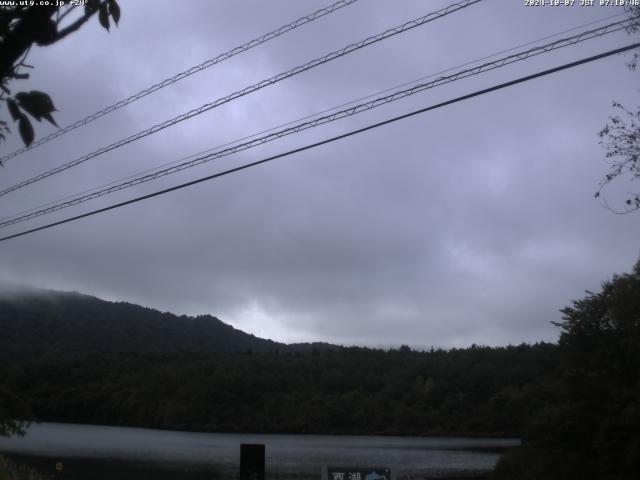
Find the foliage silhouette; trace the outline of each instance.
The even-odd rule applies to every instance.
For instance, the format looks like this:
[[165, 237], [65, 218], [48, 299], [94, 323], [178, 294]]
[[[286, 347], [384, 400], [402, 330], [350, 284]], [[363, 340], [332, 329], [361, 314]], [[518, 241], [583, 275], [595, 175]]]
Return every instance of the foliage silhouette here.
[[[23, 70], [34, 67], [25, 63], [32, 45], [49, 46], [61, 40], [76, 31], [97, 13], [100, 24], [108, 31], [110, 26], [109, 17], [117, 24], [120, 18], [120, 9], [116, 0], [87, 0], [83, 12], [71, 22], [64, 22], [68, 15], [79, 10], [79, 6], [57, 6], [55, 2], [45, 2], [49, 5], [26, 5], [30, 2], [17, 2], [13, 5], [0, 5], [0, 98], [6, 106], [12, 120], [18, 124], [18, 130], [24, 143], [28, 146], [33, 142], [35, 135], [30, 117], [38, 121], [44, 119], [57, 126], [52, 114], [56, 109], [49, 95], [40, 91], [19, 92], [14, 95], [9, 87], [13, 81], [27, 79], [30, 75]], [[10, 130], [7, 120], [0, 120], [0, 141], [5, 140]]]
[[[634, 110], [628, 109], [618, 102], [614, 102], [613, 107], [619, 113], [609, 118], [609, 122], [599, 133], [600, 143], [606, 150], [606, 157], [611, 166], [610, 172], [606, 174], [600, 183], [599, 190], [594, 194], [597, 199], [603, 192], [614, 180], [624, 177], [630, 177], [632, 181], [640, 178], [640, 106]], [[604, 199], [604, 205], [615, 213], [624, 214], [640, 209], [640, 193], [630, 193], [624, 201], [624, 208], [612, 208]], [[634, 34], [640, 32], [640, 6], [626, 6], [630, 18], [634, 20], [627, 29], [628, 34]], [[631, 70], [635, 70], [640, 60], [640, 52], [636, 51], [632, 59], [627, 65]]]
[[632, 480], [640, 477], [640, 261], [629, 274], [617, 275], [603, 284], [600, 293], [588, 292], [585, 298], [562, 310], [563, 321], [557, 324], [562, 330], [559, 343], [563, 373], [555, 399], [534, 415], [526, 428], [524, 437], [525, 447], [506, 455], [499, 464], [495, 475], [495, 479], [527, 480], [537, 478], [559, 478]]

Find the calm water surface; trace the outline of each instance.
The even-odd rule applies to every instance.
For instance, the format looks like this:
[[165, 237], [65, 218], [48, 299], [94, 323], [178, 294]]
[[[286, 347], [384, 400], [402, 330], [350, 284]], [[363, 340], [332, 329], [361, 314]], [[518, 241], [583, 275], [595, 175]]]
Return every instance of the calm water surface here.
[[[199, 478], [233, 478], [238, 473], [240, 443], [264, 443], [266, 447], [266, 465], [268, 478], [319, 478], [322, 466], [367, 466], [372, 465], [390, 467], [397, 478], [437, 478], [473, 472], [485, 472], [493, 468], [499, 457], [498, 451], [517, 445], [519, 440], [507, 439], [353, 436], [239, 434], [220, 434], [167, 431], [148, 429], [49, 423], [31, 425], [23, 438], [0, 438], [0, 453], [27, 456], [32, 460], [43, 462], [54, 459], [64, 459], [67, 466], [65, 480], [99, 478], [88, 470], [110, 466], [112, 471], [116, 465], [135, 465], [167, 470], [164, 476], [155, 473], [148, 478], [170, 478], [169, 470], [182, 469], [182, 474], [178, 477], [187, 480]], [[76, 462], [83, 468], [76, 468], [76, 476], [70, 475]], [[147, 478], [139, 473], [134, 478]], [[111, 474], [121, 479], [126, 476]]]

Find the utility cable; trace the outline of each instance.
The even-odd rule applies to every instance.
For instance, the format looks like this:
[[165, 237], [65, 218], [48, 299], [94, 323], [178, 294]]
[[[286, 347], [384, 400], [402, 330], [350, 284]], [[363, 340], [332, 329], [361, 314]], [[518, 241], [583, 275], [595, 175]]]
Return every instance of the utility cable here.
[[217, 145], [184, 157], [111, 181], [49, 202], [25, 209], [10, 215], [0, 217], [0, 222], [30, 212], [85, 194], [99, 190], [133, 178], [137, 176], [147, 174], [169, 166], [178, 164], [185, 161], [220, 149], [297, 123], [377, 96], [430, 78], [498, 56], [549, 39], [618, 17], [627, 16], [626, 12], [614, 14], [549, 35], [532, 40], [461, 64], [400, 84], [377, 91], [362, 97], [357, 98], [329, 108], [288, 121], [225, 143]]
[[147, 174], [215, 151], [220, 149], [297, 123], [377, 96], [431, 78], [492, 58], [502, 54], [512, 52], [518, 49], [546, 40], [615, 18], [628, 16], [626, 12], [614, 14], [549, 35], [542, 37], [457, 65], [413, 80], [377, 91], [362, 97], [357, 98], [312, 114], [307, 115], [245, 136], [189, 155], [121, 178], [42, 204], [22, 210], [18, 212], [0, 218], [0, 222], [14, 218], [86, 194], [98, 191], [141, 175]]
[[623, 12], [605, 17], [558, 32], [481, 57], [413, 80], [377, 91], [372, 93], [314, 113], [250, 134], [180, 158], [103, 184], [42, 204], [19, 211], [13, 214], [0, 217], [0, 222], [7, 220], [86, 194], [97, 191], [124, 181], [162, 169], [215, 151], [259, 136], [336, 110], [407, 86], [416, 84], [421, 81], [441, 75], [497, 56], [506, 53], [552, 38], [618, 17], [627, 16], [627, 12]]
[[106, 186], [90, 193], [57, 203], [47, 205], [43, 208], [32, 212], [6, 219], [0, 219], [0, 229], [66, 208], [174, 173], [281, 138], [285, 136], [358, 114], [441, 85], [489, 71], [545, 53], [618, 31], [622, 30], [633, 20], [625, 20], [581, 33], [521, 52], [516, 53], [472, 68], [460, 71], [450, 76], [440, 77], [433, 81], [416, 85], [410, 88], [345, 109], [259, 137], [243, 143], [192, 159], [176, 165], [143, 175], [135, 176], [123, 182]]
[[285, 79], [324, 64], [360, 49], [440, 18], [484, 0], [464, 0], [410, 21], [404, 24], [350, 45], [287, 71], [279, 74], [209, 103], [147, 129], [76, 159], [4, 189], [0, 191], [0, 196], [2, 196], [66, 170], [112, 150], [123, 146], [157, 132], [243, 96], [279, 82]]
[[267, 42], [297, 28], [354, 3], [359, 0], [341, 0], [335, 3], [296, 20], [279, 28], [225, 52], [198, 65], [192, 67], [113, 104], [107, 107], [39, 139], [28, 146], [26, 146], [0, 158], [0, 163], [4, 163], [10, 159], [36, 147], [44, 144], [75, 129], [88, 124], [99, 118], [134, 102], [148, 95], [228, 59], [236, 55], [247, 51], [259, 45]]
[[632, 44], [556, 67], [542, 71], [471, 93], [379, 122], [336, 136], [311, 144], [291, 150], [214, 174], [145, 195], [51, 223], [38, 227], [0, 238], [0, 242], [8, 240], [91, 216], [138, 202], [191, 186], [288, 156], [308, 150], [346, 138], [420, 114], [479, 96], [571, 68], [640, 47], [640, 43]]

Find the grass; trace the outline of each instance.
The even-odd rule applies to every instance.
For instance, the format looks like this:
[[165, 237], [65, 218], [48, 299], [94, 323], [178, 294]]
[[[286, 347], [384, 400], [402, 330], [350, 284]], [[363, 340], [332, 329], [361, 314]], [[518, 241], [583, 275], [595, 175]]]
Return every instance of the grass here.
[[18, 465], [4, 457], [0, 456], [0, 480], [50, 480], [51, 477], [40, 474], [38, 471], [24, 465]]

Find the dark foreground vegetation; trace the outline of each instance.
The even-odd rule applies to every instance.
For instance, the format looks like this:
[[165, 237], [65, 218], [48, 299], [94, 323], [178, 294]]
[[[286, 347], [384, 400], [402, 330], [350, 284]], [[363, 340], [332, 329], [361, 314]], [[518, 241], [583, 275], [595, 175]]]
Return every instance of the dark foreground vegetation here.
[[640, 261], [631, 274], [616, 276], [604, 284], [601, 293], [588, 292], [586, 297], [563, 310], [563, 321], [558, 325], [562, 331], [559, 343], [559, 354], [563, 367], [554, 387], [555, 397], [527, 419], [523, 435], [523, 446], [507, 453], [500, 461], [494, 475], [495, 480], [526, 480], [542, 479], [551, 480], [632, 480], [640, 478]]
[[0, 456], [0, 480], [51, 480], [51, 477], [42, 474], [36, 469], [29, 467], [23, 462], [16, 463], [3, 456]]
[[[0, 457], [0, 480], [149, 480], [227, 480], [238, 477], [233, 474], [225, 474], [214, 466], [204, 465], [175, 464], [117, 459], [64, 457], [51, 458], [39, 456], [32, 456], [11, 454]], [[56, 479], [55, 464], [60, 461], [64, 464], [63, 472]]]
[[[6, 348], [0, 366], [0, 426], [9, 431], [17, 426], [6, 420], [19, 415], [39, 420], [224, 432], [330, 433], [366, 434], [516, 436], [523, 438], [523, 446], [507, 452], [492, 475], [497, 480], [567, 479], [586, 480], [596, 479], [627, 480], [640, 478], [640, 263], [632, 273], [613, 277], [599, 293], [592, 293], [563, 310], [560, 343], [495, 348], [474, 346], [465, 349], [414, 351], [407, 347], [387, 351], [355, 347], [343, 348], [324, 344], [288, 346], [246, 335], [211, 317], [178, 317], [126, 304], [112, 304], [80, 295], [61, 297], [52, 294], [37, 301], [4, 299], [0, 317], [11, 337], [32, 348]], [[85, 344], [76, 334], [82, 330]]]

